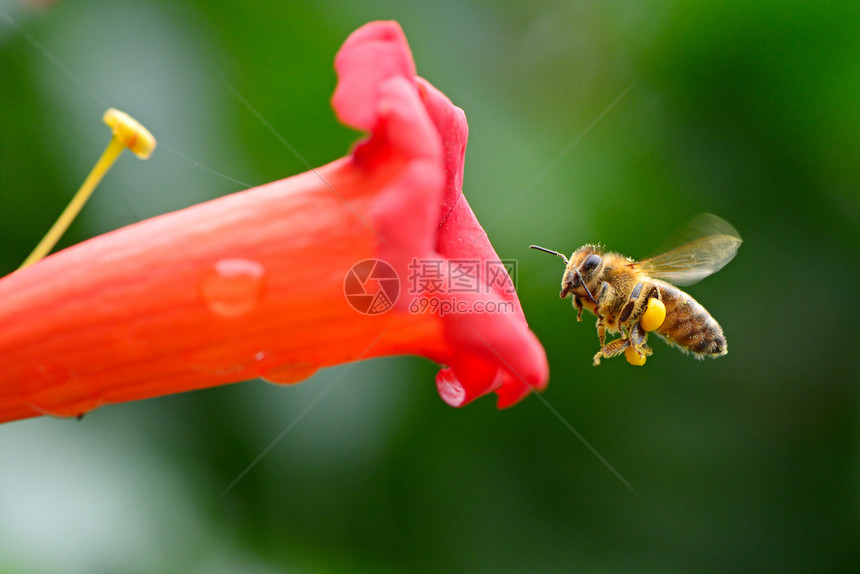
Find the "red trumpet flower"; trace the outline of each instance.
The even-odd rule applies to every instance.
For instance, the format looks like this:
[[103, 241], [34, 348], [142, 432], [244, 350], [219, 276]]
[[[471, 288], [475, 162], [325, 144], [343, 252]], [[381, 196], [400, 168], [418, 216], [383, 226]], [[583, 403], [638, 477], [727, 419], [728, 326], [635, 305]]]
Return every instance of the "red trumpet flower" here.
[[104, 404], [140, 399], [260, 377], [285, 384], [302, 380], [321, 367], [377, 356], [417, 353], [445, 365], [436, 378], [442, 399], [455, 407], [494, 390], [500, 407], [510, 406], [547, 381], [548, 368], [543, 348], [528, 328], [511, 281], [461, 192], [467, 131], [466, 115], [433, 86], [416, 76], [412, 57], [400, 27], [394, 22], [374, 22], [353, 33], [335, 58], [339, 81], [332, 103], [342, 122], [370, 133], [348, 156], [312, 171], [124, 227], [57, 253], [0, 280], [0, 422], [40, 415], [76, 416]]

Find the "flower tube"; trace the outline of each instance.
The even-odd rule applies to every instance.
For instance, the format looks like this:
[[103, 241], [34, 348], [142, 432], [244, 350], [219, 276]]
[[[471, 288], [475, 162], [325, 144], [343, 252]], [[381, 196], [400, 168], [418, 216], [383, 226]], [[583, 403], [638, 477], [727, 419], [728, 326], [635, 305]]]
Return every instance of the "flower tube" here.
[[[461, 192], [467, 127], [464, 113], [426, 81], [416, 76], [412, 57], [400, 27], [394, 22], [373, 22], [352, 33], [336, 57], [337, 84], [332, 107], [344, 123], [369, 133], [348, 156], [314, 170], [134, 224], [83, 242], [0, 279], [0, 422], [42, 415], [77, 416], [105, 404], [141, 399], [261, 377], [276, 383], [293, 383], [307, 378], [319, 368], [372, 357], [405, 354], [422, 355], [444, 365], [436, 382], [443, 400], [456, 407], [495, 391], [499, 407], [508, 407], [547, 382], [548, 368], [543, 348], [528, 327], [508, 274], [499, 272], [501, 263]], [[419, 308], [415, 302], [435, 301], [435, 307]], [[461, 273], [465, 261], [479, 272]], [[445, 285], [470, 286], [462, 293]]]

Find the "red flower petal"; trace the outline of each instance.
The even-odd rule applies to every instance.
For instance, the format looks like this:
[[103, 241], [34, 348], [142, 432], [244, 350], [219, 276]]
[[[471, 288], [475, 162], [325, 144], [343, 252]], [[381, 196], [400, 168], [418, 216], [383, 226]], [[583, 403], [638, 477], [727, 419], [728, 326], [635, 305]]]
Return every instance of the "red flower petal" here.
[[[463, 380], [462, 401], [447, 401], [458, 406], [491, 390], [499, 392], [499, 406], [509, 406], [527, 394], [532, 386], [543, 389], [547, 381], [548, 370], [543, 349], [527, 326], [514, 290], [493, 288], [475, 298], [466, 293], [458, 296], [473, 308], [476, 302], [510, 301], [515, 305], [511, 313], [472, 314], [448, 317], [444, 328], [454, 355], [446, 358], [445, 363], [459, 366], [436, 379], [452, 383], [457, 373]], [[438, 228], [434, 250], [444, 258], [498, 262], [498, 257], [462, 194], [463, 170], [468, 129], [465, 114], [425, 80], [418, 78], [417, 83], [427, 112], [441, 141], [445, 180], [442, 207], [437, 216]], [[394, 22], [380, 22], [360, 29], [347, 40], [336, 61], [341, 80], [333, 101], [340, 118], [356, 127], [372, 130], [380, 119], [366, 111], [375, 107], [385, 109], [388, 105], [379, 88], [368, 87], [367, 82], [391, 83], [391, 75], [401, 74], [409, 81], [414, 70], [413, 62], [402, 63], [410, 54], [400, 27]], [[401, 200], [406, 193], [398, 191], [398, 201], [382, 204], [378, 219], [386, 237], [395, 238], [388, 245], [407, 246], [407, 253], [424, 253], [425, 259], [435, 256], [426, 251], [418, 231], [425, 229], [425, 221], [412, 220], [410, 225], [403, 224], [416, 214]], [[401, 139], [396, 147], [409, 149], [413, 156], [433, 159], [435, 154], [428, 144], [433, 140], [425, 131], [424, 122], [415, 125], [422, 115], [414, 107], [408, 111], [413, 125], [401, 124], [395, 132]], [[382, 253], [395, 262], [403, 262], [394, 249], [383, 249]], [[417, 179], [426, 178], [430, 173], [415, 174]], [[412, 146], [423, 146], [423, 151], [411, 150]], [[439, 386], [443, 398], [449, 396]]]
[[[297, 382], [324, 366], [376, 356], [407, 353], [424, 355], [449, 366], [436, 377], [441, 396], [456, 407], [492, 390], [499, 394], [499, 406], [508, 406], [547, 382], [548, 370], [544, 351], [527, 326], [508, 276], [481, 276], [476, 293], [435, 293], [441, 304], [466, 303], [469, 312], [412, 312], [409, 304], [429, 294], [424, 289], [404, 294], [388, 313], [369, 316], [358, 313], [344, 294], [344, 279], [358, 262], [376, 258], [392, 264], [402, 286], [416, 261], [439, 264], [444, 282], [451, 279], [452, 260], [467, 259], [485, 264], [499, 260], [461, 192], [467, 128], [464, 113], [428, 83], [415, 76], [410, 52], [397, 23], [368, 24], [350, 36], [335, 60], [340, 81], [332, 103], [343, 122], [371, 133], [349, 156], [316, 170], [133, 225], [74, 246], [0, 280], [0, 421], [46, 414], [73, 416], [107, 403], [139, 399], [264, 376], [275, 382]], [[391, 286], [391, 276], [380, 275], [374, 284]]]
[[380, 109], [378, 103], [382, 97], [380, 90], [390, 78], [402, 78], [412, 80], [415, 76], [415, 68], [411, 53], [402, 30], [396, 22], [378, 22], [364, 26], [348, 37], [335, 59], [335, 68], [338, 73], [338, 84], [332, 99], [332, 103], [340, 118], [346, 124], [367, 131], [372, 131], [376, 126]]

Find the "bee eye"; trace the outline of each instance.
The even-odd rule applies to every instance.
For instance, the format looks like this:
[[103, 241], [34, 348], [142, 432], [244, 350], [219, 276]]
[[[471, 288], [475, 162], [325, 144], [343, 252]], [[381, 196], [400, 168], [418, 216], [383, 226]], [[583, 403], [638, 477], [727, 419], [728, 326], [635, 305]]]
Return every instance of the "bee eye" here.
[[586, 273], [590, 272], [599, 266], [602, 262], [602, 258], [595, 254], [591, 254], [585, 259], [580, 268], [580, 273]]

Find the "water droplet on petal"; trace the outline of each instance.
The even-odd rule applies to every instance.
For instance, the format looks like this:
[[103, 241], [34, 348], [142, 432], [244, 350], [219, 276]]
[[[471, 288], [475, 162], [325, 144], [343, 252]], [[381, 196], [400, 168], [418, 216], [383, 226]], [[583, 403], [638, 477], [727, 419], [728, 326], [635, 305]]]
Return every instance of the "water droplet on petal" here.
[[201, 285], [201, 294], [209, 309], [219, 316], [227, 318], [235, 318], [248, 314], [257, 308], [263, 296], [265, 269], [261, 263], [247, 259], [237, 258], [218, 260], [206, 274]]
[[451, 406], [456, 407], [460, 407], [465, 403], [466, 397], [466, 390], [462, 383], [458, 380], [450, 368], [446, 368], [439, 371], [436, 377], [436, 381], [437, 389], [442, 399]]
[[318, 369], [318, 367], [308, 362], [297, 362], [295, 363], [288, 363], [267, 369], [261, 374], [261, 378], [269, 382], [277, 384], [290, 384], [297, 383], [311, 377]]
[[45, 364], [39, 364], [28, 368], [28, 375], [24, 389], [25, 400], [33, 410], [43, 415], [59, 417], [77, 417], [95, 409], [105, 403], [100, 393], [86, 386], [78, 378], [71, 374], [64, 368], [57, 365]]
[[[246, 372], [253, 361], [253, 352], [240, 344], [225, 346], [219, 346], [196, 348], [185, 353], [184, 358], [187, 365], [191, 368], [200, 372], [218, 376], [239, 376]], [[253, 378], [253, 373], [249, 373], [248, 378]]]

